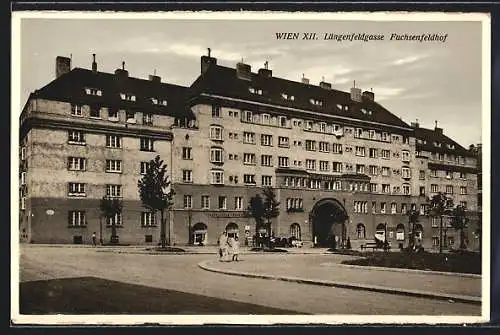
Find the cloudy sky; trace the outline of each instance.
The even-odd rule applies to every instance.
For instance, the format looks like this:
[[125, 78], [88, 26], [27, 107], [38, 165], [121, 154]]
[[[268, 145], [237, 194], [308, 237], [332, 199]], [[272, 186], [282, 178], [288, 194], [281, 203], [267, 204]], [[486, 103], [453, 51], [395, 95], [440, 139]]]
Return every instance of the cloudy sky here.
[[[124, 60], [131, 76], [145, 78], [155, 71], [164, 81], [182, 85], [190, 85], [200, 73], [200, 56], [206, 54], [209, 46], [220, 64], [232, 67], [242, 59], [256, 71], [267, 60], [274, 76], [299, 81], [303, 73], [315, 85], [323, 79], [333, 83], [334, 88], [348, 91], [355, 79], [356, 86], [366, 90], [373, 89], [377, 101], [408, 123], [418, 119], [421, 126], [432, 128], [436, 119], [445, 132], [464, 146], [481, 141], [481, 24], [477, 22], [400, 22], [361, 21], [225, 20], [180, 20], [38, 19], [22, 19], [21, 28], [21, 109], [30, 93], [55, 79], [55, 56], [72, 56], [72, 67], [91, 68], [92, 52], [97, 54], [99, 71], [113, 72]], [[352, 33], [385, 34], [385, 41], [355, 42], [322, 41], [324, 33]], [[448, 34], [445, 42], [405, 42], [388, 40], [392, 33], [427, 33]], [[320, 39], [312, 41], [299, 40], [277, 41], [275, 32], [317, 32]]]

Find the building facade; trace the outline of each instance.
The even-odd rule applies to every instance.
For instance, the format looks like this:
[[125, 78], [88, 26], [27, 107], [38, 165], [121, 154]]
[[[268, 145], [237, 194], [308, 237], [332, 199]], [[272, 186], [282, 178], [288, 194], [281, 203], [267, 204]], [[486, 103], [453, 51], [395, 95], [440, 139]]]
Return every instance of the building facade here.
[[[414, 231], [426, 248], [437, 248], [435, 221], [427, 215], [428, 197], [438, 192], [445, 193], [473, 213], [477, 212], [477, 157], [445, 135], [441, 128], [425, 129], [416, 124], [408, 125], [376, 102], [374, 93], [353, 87], [349, 93], [333, 90], [330, 83], [310, 84], [308, 79], [296, 82], [274, 77], [267, 66], [254, 73], [249, 65], [239, 62], [234, 69], [217, 65], [217, 58], [201, 56], [201, 73], [189, 88], [162, 83], [160, 77], [152, 76], [146, 80], [129, 77], [124, 65], [113, 74], [98, 72], [95, 58], [91, 70], [72, 68], [69, 59], [59, 57], [56, 61], [56, 79], [31, 95], [21, 115], [20, 162], [21, 195], [20, 227], [22, 241], [37, 243], [88, 243], [94, 231], [109, 240], [111, 222], [100, 219], [99, 201], [104, 195], [123, 198], [123, 213], [115, 217], [120, 243], [157, 244], [159, 239], [159, 221], [141, 205], [136, 183], [146, 170], [148, 161], [159, 155], [167, 165], [175, 195], [173, 208], [168, 213], [169, 240], [173, 244], [215, 244], [223, 229], [248, 241], [258, 232], [247, 210], [250, 198], [261, 193], [264, 187], [273, 187], [280, 203], [280, 214], [272, 222], [272, 235], [295, 238], [322, 246], [333, 236], [341, 242], [349, 239], [354, 249], [380, 235], [395, 247], [408, 244], [409, 228], [407, 211], [413, 209], [422, 213]], [[447, 246], [454, 245], [457, 233], [445, 226]]]

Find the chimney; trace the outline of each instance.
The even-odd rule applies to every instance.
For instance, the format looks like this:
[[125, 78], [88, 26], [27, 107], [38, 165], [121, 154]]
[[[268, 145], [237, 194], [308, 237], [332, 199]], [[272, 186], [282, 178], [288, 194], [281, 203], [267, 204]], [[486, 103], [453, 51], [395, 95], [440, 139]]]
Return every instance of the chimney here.
[[206, 48], [208, 49], [208, 56], [202, 56], [201, 59], [201, 74], [204, 74], [208, 69], [211, 65], [217, 65], [217, 59], [212, 57], [211, 56], [211, 50], [210, 48]]
[[272, 70], [268, 69], [268, 62], [267, 60], [264, 64], [264, 68], [262, 68], [258, 70], [258, 74], [263, 77], [269, 78], [272, 77]]
[[438, 122], [436, 119], [435, 124], [435, 130], [434, 128], [435, 132], [436, 132], [440, 134], [443, 134], [443, 129], [438, 127]]
[[95, 59], [96, 54], [94, 54], [96, 53], [92, 54], [93, 58], [92, 67], [92, 71], [94, 74], [97, 73], [97, 68], [96, 57]]
[[324, 81], [324, 77], [323, 77], [321, 82], [319, 84], [320, 87], [324, 89], [330, 90], [332, 88], [332, 84]]
[[120, 69], [116, 69], [115, 71], [115, 75], [119, 77], [128, 77], [128, 72], [129, 71], [125, 70], [125, 63], [123, 60], [122, 64], [122, 68]]
[[416, 122], [411, 122], [411, 127], [417, 129], [415, 128], [419, 128], [419, 123], [417, 118]]
[[67, 57], [57, 56], [56, 59], [56, 78], [58, 78], [64, 74], [70, 72], [71, 70], [71, 59]]
[[351, 89], [351, 100], [358, 102], [360, 102], [362, 101], [362, 97], [361, 90], [362, 89], [356, 88], [355, 80], [353, 83], [353, 87]]
[[304, 84], [309, 84], [309, 79], [304, 76], [306, 75], [302, 74], [302, 77], [301, 82]]
[[148, 75], [149, 81], [157, 83], [161, 83], [161, 77], [156, 75], [156, 68], [153, 75], [149, 75], [149, 77]]
[[362, 96], [366, 99], [371, 100], [369, 101], [374, 101], [374, 93], [371, 91], [364, 91], [362, 94]]
[[236, 74], [238, 78], [244, 80], [251, 81], [251, 66], [242, 62], [240, 62], [236, 64]]

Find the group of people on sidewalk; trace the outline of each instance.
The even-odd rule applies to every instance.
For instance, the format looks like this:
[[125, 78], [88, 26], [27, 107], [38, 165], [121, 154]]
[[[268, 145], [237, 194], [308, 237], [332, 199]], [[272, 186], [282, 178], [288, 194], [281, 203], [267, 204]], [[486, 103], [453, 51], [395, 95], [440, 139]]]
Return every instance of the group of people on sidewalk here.
[[239, 240], [237, 236], [233, 237], [228, 237], [226, 230], [219, 236], [218, 243], [218, 251], [219, 261], [225, 261], [230, 255], [231, 257], [228, 261], [239, 261], [238, 256], [239, 258]]

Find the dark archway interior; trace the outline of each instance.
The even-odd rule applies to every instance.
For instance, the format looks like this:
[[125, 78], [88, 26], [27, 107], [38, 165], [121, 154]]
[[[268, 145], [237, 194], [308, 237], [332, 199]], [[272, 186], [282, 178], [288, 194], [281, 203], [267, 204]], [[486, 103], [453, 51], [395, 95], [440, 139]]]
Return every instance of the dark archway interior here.
[[340, 205], [333, 201], [328, 201], [321, 204], [314, 210], [312, 219], [313, 225], [313, 234], [316, 238], [317, 246], [325, 247], [330, 246], [331, 240], [335, 236], [342, 240], [343, 232], [343, 226], [347, 217], [345, 210]]

